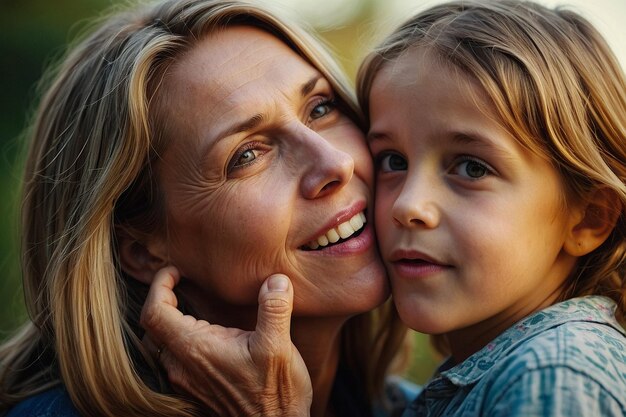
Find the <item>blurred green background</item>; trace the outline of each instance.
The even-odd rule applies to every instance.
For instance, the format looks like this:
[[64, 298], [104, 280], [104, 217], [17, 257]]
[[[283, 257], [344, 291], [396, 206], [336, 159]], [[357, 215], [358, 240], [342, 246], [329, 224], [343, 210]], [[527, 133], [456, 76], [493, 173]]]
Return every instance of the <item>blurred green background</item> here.
[[[19, 253], [17, 216], [19, 205], [17, 201], [23, 145], [20, 137], [36, 105], [38, 97], [36, 86], [46, 67], [63, 53], [66, 44], [74, 38], [89, 21], [107, 8], [121, 2], [114, 0], [57, 0], [50, 2], [39, 0], [0, 0], [0, 7], [0, 55], [2, 59], [0, 78], [2, 94], [0, 98], [0, 316], [0, 340], [10, 334], [25, 320], [26, 314], [23, 305], [18, 262]], [[292, 12], [316, 28], [327, 41], [348, 73], [353, 76], [376, 27], [380, 26], [379, 0], [368, 0], [329, 2], [323, 14], [315, 15], [321, 8], [286, 1], [268, 0], [287, 13]], [[415, 360], [410, 372], [411, 378], [418, 382], [424, 382], [431, 372], [435, 361], [424, 336], [416, 335]]]

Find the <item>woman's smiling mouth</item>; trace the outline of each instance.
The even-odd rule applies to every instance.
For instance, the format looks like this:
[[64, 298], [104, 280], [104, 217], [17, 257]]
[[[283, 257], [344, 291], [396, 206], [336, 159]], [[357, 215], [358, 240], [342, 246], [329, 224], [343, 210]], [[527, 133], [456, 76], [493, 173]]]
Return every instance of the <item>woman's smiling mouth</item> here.
[[330, 229], [316, 239], [301, 247], [302, 250], [320, 250], [343, 242], [350, 238], [358, 236], [362, 231], [366, 222], [366, 217], [363, 212], [359, 212], [347, 221], [344, 222]]

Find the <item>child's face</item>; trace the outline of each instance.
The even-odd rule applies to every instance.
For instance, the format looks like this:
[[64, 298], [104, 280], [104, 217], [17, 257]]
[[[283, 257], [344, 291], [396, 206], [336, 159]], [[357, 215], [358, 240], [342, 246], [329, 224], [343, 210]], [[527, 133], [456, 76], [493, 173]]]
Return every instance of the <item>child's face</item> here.
[[501, 127], [486, 95], [474, 81], [460, 71], [442, 64], [420, 50], [414, 50], [384, 67], [375, 78], [371, 94], [369, 143], [377, 165], [376, 224], [381, 252], [391, 279], [394, 299], [402, 319], [415, 330], [433, 334], [447, 333], [453, 345], [457, 335], [467, 347], [473, 343], [478, 348], [522, 317], [554, 301], [576, 260], [561, 249], [573, 215], [565, 211], [561, 198], [563, 194], [559, 174], [549, 163], [521, 147], [512, 135]]

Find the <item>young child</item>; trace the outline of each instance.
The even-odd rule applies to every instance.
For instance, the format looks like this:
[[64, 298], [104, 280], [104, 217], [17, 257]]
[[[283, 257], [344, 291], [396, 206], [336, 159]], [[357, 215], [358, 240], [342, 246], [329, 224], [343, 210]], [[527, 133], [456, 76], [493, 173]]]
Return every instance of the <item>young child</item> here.
[[369, 144], [377, 165], [376, 200], [376, 227], [380, 249], [391, 279], [394, 300], [403, 322], [417, 331], [434, 335], [451, 355], [403, 416], [626, 416], [626, 337], [618, 321], [625, 317], [626, 223], [626, 83], [620, 66], [600, 35], [588, 22], [573, 12], [516, 1], [477, 3], [463, 0], [433, 7], [407, 21], [367, 58], [359, 74], [359, 96], [370, 119]]

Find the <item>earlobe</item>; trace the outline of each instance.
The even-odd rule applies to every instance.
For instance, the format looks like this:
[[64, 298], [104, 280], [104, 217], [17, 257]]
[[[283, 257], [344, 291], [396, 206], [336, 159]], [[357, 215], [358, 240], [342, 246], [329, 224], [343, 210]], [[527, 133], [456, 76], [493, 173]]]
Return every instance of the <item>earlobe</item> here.
[[572, 216], [572, 224], [565, 242], [564, 248], [567, 253], [573, 256], [580, 257], [592, 252], [601, 245], [609, 237], [615, 226], [622, 210], [622, 204], [618, 196], [614, 191], [607, 188], [602, 188], [594, 192], [589, 200], [581, 207], [576, 209]]
[[119, 227], [116, 230], [120, 262], [122, 270], [127, 274], [139, 281], [145, 284], [150, 285], [157, 271], [169, 264], [166, 253], [161, 244], [157, 242], [151, 243], [144, 243], [123, 228]]

